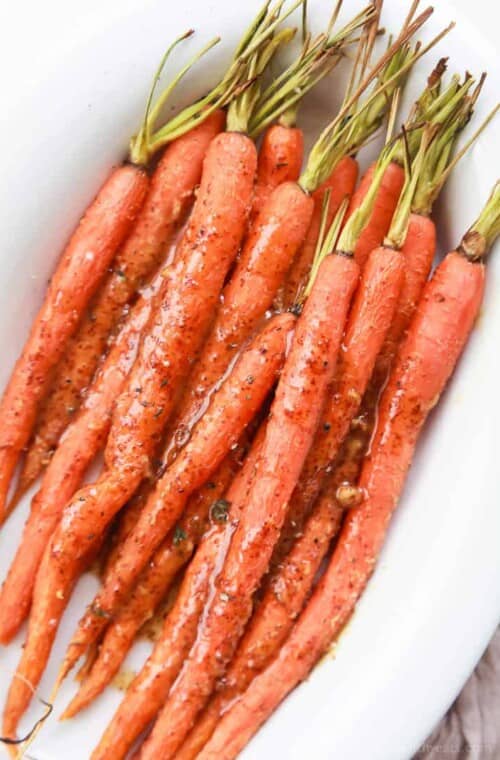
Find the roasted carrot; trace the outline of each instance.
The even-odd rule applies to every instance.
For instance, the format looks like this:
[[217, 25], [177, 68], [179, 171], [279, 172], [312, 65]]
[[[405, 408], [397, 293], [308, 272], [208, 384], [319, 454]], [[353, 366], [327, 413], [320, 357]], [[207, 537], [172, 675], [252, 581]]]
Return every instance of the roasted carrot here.
[[465, 236], [457, 250], [447, 255], [427, 285], [395, 364], [380, 403], [379, 418], [369, 457], [365, 461], [359, 485], [365, 495], [362, 505], [348, 514], [330, 563], [312, 598], [275, 661], [254, 680], [243, 696], [224, 717], [206, 747], [197, 757], [204, 759], [228, 760], [235, 757], [288, 692], [303, 680], [350, 616], [374, 569], [387, 532], [390, 519], [399, 499], [423, 424], [442, 392], [464, 348], [480, 309], [484, 287], [484, 255], [500, 231], [500, 185], [497, 185], [481, 216]]
[[267, 126], [259, 153], [257, 177], [251, 216], [252, 223], [274, 189], [284, 182], [295, 181], [299, 178], [303, 157], [304, 140], [302, 131], [296, 126], [299, 106], [303, 97], [335, 67], [340, 60], [343, 46], [351, 41], [351, 34], [375, 18], [376, 12], [374, 5], [367, 6], [336, 33], [331, 33], [340, 11], [341, 2], [337, 2], [326, 32], [312, 39], [307, 36], [297, 59], [278, 76], [262, 94], [251, 119], [249, 129], [252, 136], [257, 137]]
[[61, 671], [65, 674], [104, 627], [107, 618], [114, 613], [140, 572], [180, 515], [191, 493], [205, 481], [222, 461], [263, 402], [281, 366], [290, 332], [293, 328], [295, 320], [292, 314], [281, 314], [270, 320], [239, 358], [233, 370], [212, 398], [209, 408], [195, 427], [191, 438], [157, 484], [140, 515], [103, 587], [81, 622], [71, 642]]
[[153, 614], [169, 589], [178, 571], [188, 562], [207, 527], [210, 515], [214, 515], [217, 520], [224, 522], [228, 503], [223, 496], [236, 473], [239, 458], [244, 453], [233, 451], [223, 462], [209, 482], [191, 497], [182, 518], [153, 556], [141, 575], [130, 596], [110, 623], [99, 646], [99, 651], [79, 691], [63, 714], [63, 718], [70, 718], [89, 704], [110, 682], [117, 672], [133, 642], [138, 631]]
[[269, 664], [287, 636], [300, 612], [311, 589], [314, 577], [333, 537], [339, 529], [344, 510], [336, 498], [337, 485], [332, 489], [324, 490], [300, 537], [288, 556], [284, 560], [279, 572], [266, 584], [266, 590], [243, 637], [227, 672], [218, 685], [214, 695], [175, 756], [177, 760], [193, 760], [210, 738], [219, 720], [232, 703], [248, 686], [255, 676]]
[[60, 518], [63, 508], [78, 487], [88, 466], [105, 442], [115, 401], [122, 388], [137, 355], [141, 332], [148, 322], [155, 300], [161, 300], [168, 286], [168, 271], [158, 274], [149, 291], [144, 294], [134, 308], [100, 370], [77, 417], [66, 431], [45, 474], [41, 487], [33, 499], [30, 514], [25, 526], [21, 542], [0, 594], [0, 642], [7, 643], [15, 635], [29, 611], [34, 581], [44, 550]]
[[195, 638], [199, 620], [210, 586], [210, 581], [213, 571], [222, 560], [235, 526], [240, 518], [240, 511], [254, 475], [255, 466], [261, 450], [265, 429], [264, 423], [259, 430], [242, 467], [226, 494], [226, 499], [229, 503], [229, 522], [215, 522], [205, 535], [187, 571], [174, 607], [166, 618], [162, 633], [146, 663], [130, 687], [92, 756], [92, 760], [122, 760], [137, 738], [149, 724], [163, 703]]
[[203, 159], [211, 139], [224, 128], [225, 114], [219, 108], [204, 121], [169, 145], [154, 171], [144, 203], [125, 242], [115, 255], [112, 267], [89, 306], [77, 331], [66, 346], [64, 355], [59, 363], [48, 394], [41, 405], [32, 442], [29, 448], [19, 480], [15, 499], [21, 497], [46, 465], [61, 435], [81, 403], [82, 393], [91, 381], [100, 358], [105, 350], [110, 334], [119, 322], [124, 308], [161, 262], [165, 247], [185, 215], [191, 203], [194, 191], [200, 180]]
[[[161, 109], [172, 90], [194, 62], [219, 40], [213, 40], [178, 74], [152, 108], [152, 98], [157, 79], [150, 94], [142, 127], [137, 136], [131, 142], [129, 162], [113, 172], [85, 213], [63, 254], [21, 355], [17, 362], [0, 404], [3, 423], [0, 439], [0, 522], [5, 518], [8, 490], [19, 457], [31, 434], [38, 406], [45, 391], [50, 372], [61, 357], [67, 341], [75, 331], [85, 308], [99, 285], [115, 253], [128, 234], [145, 198], [149, 183], [144, 167], [157, 150], [208, 117], [211, 112], [228, 101], [240, 85], [242, 74], [239, 67], [233, 66], [224, 80], [195, 105], [184, 110], [155, 132], [155, 126]], [[161, 68], [175, 46], [193, 32], [187, 32], [172, 44], [163, 59]]]
[[282, 372], [271, 411], [253, 485], [248, 495], [244, 512], [234, 534], [222, 568], [215, 582], [217, 591], [208, 601], [196, 642], [142, 751], [144, 757], [171, 757], [179, 747], [231, 655], [251, 611], [252, 596], [265, 571], [285, 513], [285, 508], [301, 469], [318, 421], [325, 391], [333, 372], [341, 340], [346, 313], [357, 282], [358, 269], [352, 257], [332, 255], [324, 259], [298, 322], [291, 348]]
[[21, 452], [29, 437], [35, 419], [37, 406], [44, 391], [48, 374], [60, 357], [66, 341], [75, 330], [80, 316], [106, 270], [117, 248], [126, 236], [142, 204], [148, 185], [147, 176], [142, 168], [126, 165], [114, 171], [82, 218], [66, 248], [54, 274], [43, 304], [33, 324], [27, 341], [14, 369], [0, 404], [2, 427], [0, 434], [0, 523], [5, 515], [5, 506], [10, 482]]

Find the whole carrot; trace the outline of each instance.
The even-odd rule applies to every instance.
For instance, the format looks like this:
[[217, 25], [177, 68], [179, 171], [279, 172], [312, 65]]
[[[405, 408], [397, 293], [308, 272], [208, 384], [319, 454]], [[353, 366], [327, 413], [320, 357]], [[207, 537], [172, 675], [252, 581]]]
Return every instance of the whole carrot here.
[[228, 501], [222, 498], [236, 472], [242, 451], [234, 451], [227, 457], [214, 475], [189, 501], [183, 517], [155, 553], [139, 578], [137, 584], [115, 618], [110, 623], [99, 646], [99, 651], [80, 689], [63, 714], [63, 718], [70, 718], [89, 704], [110, 682], [118, 671], [139, 630], [153, 614], [170, 587], [177, 573], [189, 560], [206, 529], [211, 513], [220, 523], [225, 521]]
[[76, 332], [70, 340], [50, 385], [49, 393], [41, 405], [34, 434], [19, 478], [15, 500], [21, 497], [46, 465], [61, 435], [81, 403], [82, 393], [91, 381], [99, 360], [106, 348], [107, 340], [121, 318], [124, 308], [161, 262], [167, 244], [185, 215], [192, 201], [194, 191], [200, 180], [204, 155], [212, 138], [224, 128], [225, 114], [219, 109], [210, 114], [206, 120], [170, 144], [161, 158], [151, 178], [150, 185], [141, 209], [126, 240], [114, 256], [113, 265], [90, 304]]
[[61, 671], [65, 674], [104, 627], [107, 617], [113, 614], [147, 562], [180, 515], [190, 494], [204, 482], [222, 461], [263, 402], [281, 366], [290, 332], [294, 326], [295, 320], [292, 314], [282, 314], [274, 317], [254, 339], [247, 349], [243, 351], [233, 370], [212, 398], [209, 408], [195, 427], [191, 438], [157, 484], [107, 578], [105, 585], [82, 620], [69, 646]]
[[43, 553], [60, 518], [63, 508], [80, 484], [85, 472], [97, 453], [104, 445], [109, 429], [114, 403], [124, 384], [137, 355], [141, 333], [149, 319], [156, 300], [161, 300], [168, 286], [168, 274], [165, 270], [157, 276], [150, 289], [139, 300], [100, 369], [79, 413], [64, 435], [46, 471], [40, 489], [33, 497], [30, 514], [24, 528], [22, 539], [0, 593], [0, 641], [5, 644], [16, 634], [29, 611], [35, 578]]
[[[149, 99], [144, 122], [139, 135], [132, 140], [128, 163], [114, 170], [84, 215], [63, 253], [46, 295], [44, 302], [32, 326], [29, 336], [0, 403], [0, 411], [3, 422], [0, 438], [0, 522], [5, 518], [7, 496], [11, 480], [21, 452], [28, 441], [34, 424], [38, 405], [45, 391], [49, 374], [62, 355], [67, 341], [75, 331], [85, 308], [98, 286], [118, 248], [126, 238], [143, 203], [149, 182], [144, 168], [153, 152], [191, 128], [198, 121], [202, 121], [231, 94], [239, 83], [240, 73], [230, 72], [230, 78], [223, 83], [222, 90], [215, 88], [193, 108], [184, 110], [158, 131], [154, 132], [159, 110], [172, 90], [187, 70], [189, 65], [180, 72], [152, 109], [152, 92]], [[177, 43], [191, 35], [190, 31], [178, 39], [167, 51], [164, 62]], [[196, 58], [201, 55], [219, 40], [213, 40]]]
[[226, 500], [229, 504], [229, 520], [214, 523], [204, 537], [187, 571], [175, 604], [165, 621], [161, 635], [145, 665], [132, 683], [97, 747], [92, 754], [92, 760], [122, 760], [138, 737], [154, 717], [166, 698], [170, 689], [195, 638], [199, 620], [210, 586], [210, 580], [215, 567], [222, 561], [235, 526], [240, 518], [240, 511], [253, 478], [256, 464], [260, 454], [265, 428], [264, 423], [258, 432], [242, 467], [226, 494]]
[[463, 239], [457, 250], [448, 254], [427, 284], [381, 400], [377, 427], [370, 454], [363, 467], [360, 484], [366, 495], [360, 508], [352, 510], [347, 517], [328, 568], [313, 596], [279, 655], [269, 667], [255, 679], [242, 697], [224, 717], [206, 747], [197, 757], [204, 759], [230, 760], [235, 757], [289, 691], [306, 676], [350, 616], [374, 569], [387, 532], [390, 519], [399, 499], [421, 429], [430, 410], [434, 407], [460, 356], [479, 312], [484, 288], [484, 255], [500, 231], [500, 185], [497, 185], [479, 218]]

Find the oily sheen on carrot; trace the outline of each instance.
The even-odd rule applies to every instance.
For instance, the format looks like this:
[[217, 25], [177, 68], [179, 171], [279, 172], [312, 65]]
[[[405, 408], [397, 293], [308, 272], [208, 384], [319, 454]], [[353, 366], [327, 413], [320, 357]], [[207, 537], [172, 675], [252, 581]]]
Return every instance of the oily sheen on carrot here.
[[484, 287], [484, 269], [481, 263], [470, 261], [460, 253], [452, 252], [444, 259], [425, 289], [381, 400], [378, 423], [369, 458], [365, 461], [359, 482], [366, 495], [363, 505], [348, 514], [328, 568], [307, 606], [279, 655], [267, 669], [255, 679], [240, 700], [223, 718], [206, 747], [198, 756], [202, 760], [229, 760], [235, 757], [290, 690], [302, 681], [345, 624], [374, 569], [387, 532], [390, 519], [398, 501], [423, 423], [438, 399], [461, 354], [480, 309]]
[[140, 628], [152, 616], [174, 580], [177, 573], [188, 561], [207, 527], [210, 509], [225, 492], [236, 473], [237, 463], [231, 451], [208, 483], [192, 496], [178, 525], [156, 551], [139, 578], [137, 584], [115, 618], [110, 623], [99, 646], [98, 654], [80, 689], [63, 714], [63, 718], [70, 718], [85, 707], [101, 692], [117, 673]]
[[330, 226], [341, 204], [345, 198], [350, 198], [355, 189], [358, 173], [358, 165], [356, 160], [349, 156], [344, 156], [339, 162], [325, 181], [312, 195], [314, 203], [314, 209], [311, 221], [306, 237], [291, 266], [284, 285], [283, 294], [284, 306], [289, 307], [294, 304], [301, 290], [305, 286], [313, 260], [319, 233], [324, 197], [326, 192], [330, 190], [330, 199], [326, 223]]
[[186, 434], [206, 403], [207, 394], [224, 374], [240, 346], [252, 333], [271, 305], [281, 282], [291, 262], [307, 231], [313, 209], [313, 200], [294, 182], [287, 182], [280, 185], [270, 194], [246, 240], [238, 262], [229, 282], [223, 292], [220, 305], [213, 325], [200, 357], [191, 374], [179, 409], [169, 427], [175, 431], [174, 435], [181, 442], [185, 441]]
[[257, 177], [251, 215], [251, 225], [253, 223], [261, 209], [265, 206], [273, 190], [283, 183], [298, 180], [302, 166], [304, 150], [304, 140], [302, 130], [296, 127], [289, 127], [278, 123], [269, 127], [265, 132], [259, 152], [258, 160]]
[[188, 210], [194, 191], [200, 180], [204, 156], [211, 141], [224, 127], [225, 116], [223, 111], [215, 111], [200, 124], [168, 146], [154, 171], [144, 203], [126, 240], [114, 257], [113, 266], [90, 304], [81, 324], [67, 346], [50, 387], [49, 393], [40, 410], [33, 442], [30, 447], [19, 481], [18, 492], [25, 491], [47, 463], [48, 458], [81, 401], [81, 393], [90, 383], [99, 360], [106, 348], [107, 340], [121, 317], [124, 308], [161, 262], [166, 246]]
[[[257, 609], [220, 689], [195, 726], [180, 753], [183, 758], [194, 756], [194, 747], [201, 749], [213, 730], [218, 717], [237, 694], [244, 690], [254, 675], [265, 667], [286, 637], [311, 589], [313, 580], [338, 526], [342, 510], [330, 493], [322, 497], [302, 532], [294, 512], [294, 500], [309, 486], [310, 507], [322, 486], [324, 472], [336, 455], [358, 408], [395, 310], [403, 279], [404, 264], [401, 253], [380, 247], [370, 255], [353, 302], [347, 323], [341, 354], [333, 381], [328, 389], [326, 402], [316, 434], [294, 493], [286, 520], [293, 514], [294, 536], [300, 534], [294, 547], [290, 539], [285, 551], [283, 533], [280, 537], [281, 553], [279, 563], [270, 576], [263, 599]], [[314, 494], [310, 483], [315, 478]]]
[[244, 512], [232, 539], [223, 567], [216, 581], [217, 591], [208, 602], [196, 641], [142, 751], [143, 759], [156, 757], [169, 758], [175, 754], [213, 690], [217, 678], [222, 675], [234, 652], [251, 612], [253, 594], [266, 570], [284, 518], [287, 504], [298, 478], [318, 423], [326, 389], [332, 378], [348, 309], [358, 279], [359, 269], [352, 257], [333, 254], [323, 260], [296, 328], [293, 341], [278, 384], [253, 485], [249, 493]]
[[[27, 640], [17, 672], [33, 685], [37, 684], [45, 666], [60, 618], [81, 566], [81, 559], [98, 534], [103, 532], [116, 513], [132, 495], [149, 468], [150, 460], [172, 407], [178, 385], [186, 374], [198, 350], [209, 323], [225, 277], [242, 239], [251, 199], [256, 166], [256, 149], [249, 138], [239, 133], [222, 133], [212, 141], [206, 155], [200, 189], [186, 230], [180, 242], [179, 262], [173, 267], [172, 286], [165, 300], [153, 314], [141, 344], [139, 354], [123, 391], [116, 403], [105, 453], [105, 469], [98, 481], [83, 488], [72, 498], [45, 553], [35, 586]], [[33, 693], [23, 679], [15, 677], [10, 690], [6, 710], [6, 726], [11, 734]]]
[[85, 213], [63, 253], [21, 355], [17, 361], [0, 403], [0, 415], [2, 422], [0, 433], [0, 522], [4, 519], [9, 485], [20, 455], [30, 436], [35, 419], [38, 404], [44, 392], [49, 373], [61, 357], [67, 340], [75, 330], [89, 300], [98, 286], [118, 247], [125, 238], [143, 202], [148, 186], [148, 178], [142, 169], [126, 164], [113, 172]]
[[296, 319], [290, 314], [281, 314], [272, 318], [241, 354], [232, 371], [220, 388], [212, 397], [209, 407], [194, 429], [191, 438], [157, 484], [140, 515], [137, 523], [128, 537], [114, 567], [109, 572], [105, 584], [82, 620], [71, 642], [61, 672], [66, 672], [102, 630], [106, 621], [104, 617], [113, 614], [147, 562], [168, 533], [183, 510], [190, 495], [207, 480], [223, 460], [257, 412], [275, 381], [283, 362], [288, 340]]
[[210, 738], [220, 718], [233, 702], [247, 687], [256, 675], [266, 667], [273, 658], [288, 635], [310, 592], [315, 575], [333, 537], [337, 532], [344, 512], [333, 494], [329, 493], [321, 496], [300, 537], [288, 556], [283, 561], [279, 571], [268, 580], [263, 598], [258, 605], [236, 652], [229, 668], [217, 688], [214, 695], [175, 756], [177, 760], [193, 760]]
[[226, 498], [229, 503], [229, 523], [214, 523], [205, 535], [188, 568], [179, 593], [173, 608], [166, 618], [161, 635], [156, 643], [153, 651], [140, 672], [133, 681], [99, 743], [91, 756], [91, 760], [123, 760], [135, 741], [154, 718], [167, 696], [170, 688], [178, 674], [196, 636], [200, 617], [209, 591], [212, 576], [223, 560], [246, 498], [261, 450], [265, 431], [264, 423], [257, 433], [242, 468], [226, 493]]
[[347, 323], [342, 352], [334, 380], [329, 388], [320, 423], [299, 480], [293, 494], [273, 563], [280, 561], [280, 557], [287, 553], [297, 533], [301, 531], [303, 521], [319, 493], [326, 474], [331, 466], [350, 427], [352, 421], [359, 409], [378, 357], [388, 333], [391, 329], [400, 300], [405, 274], [406, 263], [401, 252], [385, 247], [378, 247], [370, 254], [366, 263]]
[[[356, 260], [362, 269], [370, 252], [382, 243], [388, 231], [403, 187], [405, 175], [404, 170], [399, 164], [393, 161], [387, 167], [376, 195], [372, 212], [368, 221], [358, 239], [355, 250]], [[372, 164], [366, 172], [351, 199], [346, 216], [347, 219], [361, 204], [372, 182], [376, 164]]]
[[141, 297], [121, 331], [105, 361], [100, 369], [79, 413], [64, 435], [44, 476], [40, 489], [33, 499], [30, 514], [24, 528], [22, 539], [0, 594], [0, 642], [7, 643], [16, 634], [29, 611], [35, 578], [43, 553], [60, 518], [63, 509], [78, 487], [88, 466], [104, 444], [109, 430], [114, 403], [124, 384], [137, 355], [140, 337], [150, 317], [155, 301], [161, 300], [168, 285], [168, 276], [166, 271], [159, 274], [152, 284], [150, 290]]

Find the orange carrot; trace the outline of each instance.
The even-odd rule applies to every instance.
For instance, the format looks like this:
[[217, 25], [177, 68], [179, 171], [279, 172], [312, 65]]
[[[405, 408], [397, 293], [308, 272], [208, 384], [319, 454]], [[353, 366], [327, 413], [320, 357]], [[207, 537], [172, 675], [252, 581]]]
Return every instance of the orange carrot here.
[[[213, 140], [206, 155], [199, 193], [186, 230], [182, 238], [178, 264], [174, 266], [172, 287], [167, 298], [154, 313], [141, 344], [139, 354], [124, 390], [116, 403], [105, 453], [106, 469], [97, 482], [85, 487], [72, 498], [45, 553], [35, 586], [27, 641], [18, 670], [32, 685], [37, 683], [43, 671], [60, 618], [81, 567], [80, 558], [96, 535], [103, 530], [115, 514], [132, 495], [146, 473], [160, 434], [174, 401], [177, 385], [185, 375], [206, 331], [225, 276], [240, 244], [250, 203], [256, 164], [256, 148], [246, 136], [233, 132], [219, 135]], [[7, 705], [8, 723], [11, 731], [32, 697], [32, 692], [21, 678], [14, 678]]]
[[349, 156], [344, 156], [334, 168], [329, 176], [313, 194], [314, 210], [307, 234], [287, 276], [283, 291], [283, 302], [286, 307], [293, 305], [297, 300], [307, 280], [313, 259], [318, 237], [325, 194], [330, 192], [330, 199], [327, 223], [330, 226], [344, 199], [351, 196], [356, 185], [358, 170], [357, 161]]
[[45, 389], [48, 374], [60, 358], [67, 340], [75, 330], [82, 312], [106, 271], [117, 248], [126, 236], [143, 202], [149, 181], [143, 169], [126, 164], [113, 172], [85, 213], [64, 252], [52, 279], [43, 304], [32, 326], [29, 336], [0, 403], [2, 426], [0, 433], [0, 523], [5, 515], [5, 505], [10, 482], [21, 452], [29, 438], [35, 418], [38, 404]]
[[[394, 161], [388, 166], [379, 189], [370, 220], [359, 238], [356, 248], [355, 255], [359, 265], [363, 267], [370, 252], [382, 243], [389, 229], [404, 182], [404, 168]], [[372, 182], [375, 167], [373, 163], [363, 177], [351, 200], [347, 215], [350, 216], [363, 200]]]
[[279, 124], [275, 124], [266, 130], [259, 152], [257, 176], [251, 215], [251, 223], [253, 223], [261, 208], [265, 206], [272, 192], [282, 183], [297, 180], [301, 169], [303, 157], [304, 140], [302, 131], [295, 127], [290, 127]]
[[257, 434], [242, 468], [226, 494], [229, 505], [230, 523], [214, 523], [203, 539], [187, 571], [175, 604], [165, 621], [162, 633], [145, 665], [132, 683], [97, 747], [92, 754], [92, 760], [122, 760], [137, 738], [149, 724], [163, 703], [195, 638], [199, 620], [210, 586], [210, 580], [214, 570], [222, 560], [235, 526], [240, 518], [240, 511], [254, 475], [255, 466], [260, 454], [265, 428], [264, 423]]
[[176, 753], [176, 760], [193, 760], [210, 738], [219, 720], [233, 702], [248, 686], [255, 676], [269, 664], [288, 635], [310, 592], [315, 575], [333, 537], [338, 531], [344, 510], [335, 497], [336, 487], [322, 494], [304, 529], [303, 534], [284, 561], [279, 572], [274, 575], [266, 585], [266, 590], [244, 635], [228, 670], [220, 682], [213, 697], [203, 712], [181, 747]]
[[207, 522], [211, 513], [223, 522], [228, 502], [222, 497], [236, 473], [237, 459], [232, 451], [208, 483], [191, 497], [181, 520], [156, 552], [142, 573], [131, 595], [120, 609], [115, 619], [109, 624], [99, 648], [98, 654], [80, 689], [63, 714], [63, 718], [69, 718], [85, 707], [101, 692], [117, 673], [140, 628], [151, 617], [169, 589], [178, 571], [188, 562], [207, 527]]
[[31, 512], [25, 526], [21, 542], [0, 594], [0, 642], [7, 643], [15, 635], [28, 613], [36, 574], [45, 548], [60, 518], [63, 508], [78, 487], [88, 466], [105, 442], [115, 401], [123, 386], [137, 355], [141, 332], [148, 322], [155, 300], [161, 300], [168, 286], [168, 275], [166, 271], [157, 276], [149, 292], [145, 293], [134, 308], [92, 385], [78, 416], [66, 431], [45, 474], [40, 490], [33, 498]]
[[326, 388], [332, 376], [340, 344], [346, 315], [358, 276], [358, 268], [351, 256], [331, 255], [323, 260], [295, 332], [294, 338], [275, 395], [253, 485], [248, 495], [244, 512], [234, 534], [222, 568], [216, 580], [217, 593], [208, 600], [201, 627], [188, 659], [173, 687], [149, 738], [144, 744], [141, 757], [171, 757], [179, 747], [212, 690], [216, 679], [223, 671], [232, 654], [251, 612], [252, 596], [265, 572], [284, 517], [287, 503], [298, 477], [317, 425]]
[[369, 457], [365, 461], [360, 481], [365, 497], [362, 506], [351, 511], [347, 517], [328, 568], [311, 599], [279, 655], [264, 672], [257, 676], [243, 696], [223, 718], [208, 744], [198, 756], [202, 760], [229, 760], [238, 754], [259, 727], [291, 689], [303, 680], [349, 618], [374, 569], [386, 535], [390, 519], [399, 499], [420, 432], [429, 412], [436, 404], [461, 354], [480, 309], [484, 287], [484, 269], [482, 257], [500, 230], [500, 184], [495, 190], [483, 213], [464, 238], [458, 250], [447, 255], [426, 287], [380, 403], [379, 418]]
[[[210, 332], [200, 357], [191, 374], [181, 404], [168, 427], [175, 432], [169, 447], [184, 443], [193, 425], [207, 403], [207, 395], [224, 373], [243, 342], [251, 335], [259, 321], [272, 304], [274, 297], [293, 256], [304, 237], [311, 217], [313, 202], [297, 183], [287, 182], [279, 186], [271, 193], [265, 206], [261, 207], [259, 215], [246, 240], [238, 262], [229, 282], [223, 292], [220, 305]], [[168, 447], [164, 458], [168, 462], [169, 452]]]
[[219, 109], [209, 116], [204, 122], [176, 140], [167, 148], [152, 176], [148, 193], [128, 237], [115, 256], [112, 268], [92, 301], [77, 331], [68, 344], [51, 383], [50, 390], [41, 407], [33, 440], [28, 451], [17, 489], [17, 499], [26, 491], [46, 465], [61, 435], [80, 404], [82, 392], [90, 383], [99, 360], [105, 350], [108, 337], [118, 323], [124, 308], [149, 276], [159, 266], [166, 245], [186, 213], [201, 175], [203, 159], [211, 139], [224, 128], [225, 114]]
[[106, 579], [106, 583], [82, 620], [69, 646], [61, 672], [66, 673], [102, 630], [108, 617], [113, 614], [147, 562], [180, 515], [191, 493], [206, 481], [222, 461], [263, 402], [281, 366], [290, 332], [293, 328], [295, 320], [292, 314], [281, 314], [270, 320], [239, 358], [232, 372], [212, 398], [209, 408], [194, 429], [191, 438], [157, 484], [140, 515], [137, 523], [125, 542], [114, 566]]

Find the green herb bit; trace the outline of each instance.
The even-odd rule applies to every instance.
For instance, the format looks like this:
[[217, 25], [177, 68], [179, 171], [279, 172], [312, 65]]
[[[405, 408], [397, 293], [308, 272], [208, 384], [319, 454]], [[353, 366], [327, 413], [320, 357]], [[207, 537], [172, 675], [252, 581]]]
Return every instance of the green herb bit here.
[[210, 519], [216, 523], [223, 524], [227, 522], [229, 517], [229, 509], [232, 503], [223, 498], [221, 498], [214, 502], [210, 508]]
[[500, 234], [500, 179], [495, 185], [486, 204], [475, 222], [464, 236], [458, 248], [470, 261], [478, 261], [484, 258], [496, 239]]
[[177, 525], [174, 530], [173, 537], [173, 542], [174, 546], [179, 546], [182, 542], [186, 540], [187, 536], [186, 532], [178, 525]]

